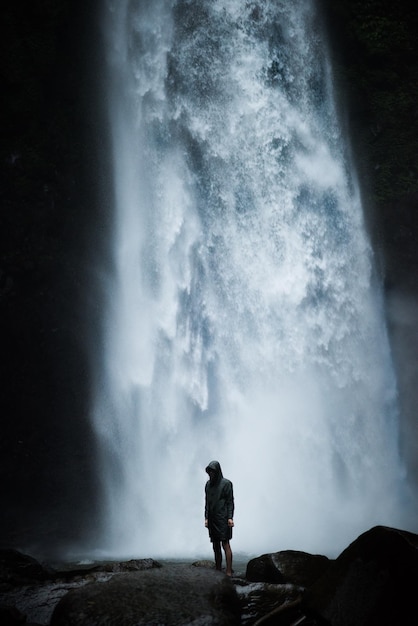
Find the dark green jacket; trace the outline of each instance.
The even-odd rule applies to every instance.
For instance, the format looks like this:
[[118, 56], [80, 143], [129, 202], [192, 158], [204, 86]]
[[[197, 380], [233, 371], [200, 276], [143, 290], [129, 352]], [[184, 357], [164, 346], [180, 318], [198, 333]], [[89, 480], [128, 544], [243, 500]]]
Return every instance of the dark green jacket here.
[[212, 479], [208, 480], [205, 487], [205, 517], [208, 521], [208, 529], [211, 540], [221, 541], [230, 539], [232, 535], [232, 529], [228, 525], [228, 519], [233, 519], [234, 511], [234, 505], [233, 486], [231, 481], [223, 477], [221, 467], [218, 461], [213, 461], [207, 466], [206, 470], [213, 469], [215, 473]]

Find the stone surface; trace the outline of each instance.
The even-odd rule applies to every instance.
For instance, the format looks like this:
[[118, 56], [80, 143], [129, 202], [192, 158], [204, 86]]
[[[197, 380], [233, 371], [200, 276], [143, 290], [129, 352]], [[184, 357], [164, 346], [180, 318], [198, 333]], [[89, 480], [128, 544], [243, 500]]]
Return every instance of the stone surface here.
[[267, 619], [267, 616], [276, 612], [279, 608], [292, 605], [301, 601], [303, 588], [288, 584], [276, 584], [256, 582], [237, 587], [237, 592], [241, 602], [241, 625], [246, 626], [253, 625], [262, 619]]
[[48, 626], [53, 612], [60, 599], [70, 591], [94, 582], [105, 582], [121, 572], [142, 571], [162, 567], [159, 563], [151, 559], [137, 559], [124, 562], [104, 562], [81, 566], [70, 565], [59, 571], [53, 568], [43, 566], [33, 558], [13, 550], [1, 550], [0, 555], [0, 625], [21, 623]]
[[[295, 626], [391, 626], [418, 622], [415, 596], [418, 585], [418, 535], [397, 529], [378, 526], [361, 535], [333, 561], [321, 556], [291, 550], [264, 555], [248, 562], [236, 563], [242, 572], [229, 578], [215, 570], [212, 561], [180, 562], [157, 562], [152, 559], [135, 559], [123, 562], [98, 562], [75, 567], [69, 564], [61, 569], [46, 567], [31, 557], [9, 550], [0, 552], [0, 624], [6, 626], [25, 623], [29, 626], [139, 626], [150, 625], [181, 626]], [[277, 578], [275, 583], [268, 582], [267, 578]], [[263, 579], [255, 583], [251, 578]]]
[[17, 626], [20, 624], [27, 624], [26, 620], [26, 616], [17, 609], [13, 607], [6, 605], [0, 605], [0, 622], [1, 626]]
[[282, 583], [280, 584], [288, 583], [305, 587], [309, 586], [318, 578], [322, 575], [329, 565], [330, 561], [326, 556], [320, 555], [312, 555], [301, 551], [287, 550], [263, 555], [250, 560], [247, 565], [246, 576], [247, 580], [255, 582]]
[[191, 623], [195, 626], [235, 626], [240, 624], [240, 603], [233, 584], [230, 579], [212, 569], [201, 568], [186, 564], [177, 564], [147, 571], [115, 575], [109, 582], [91, 584], [70, 592], [61, 599], [52, 615], [51, 626], [97, 626], [105, 624], [109, 626], [135, 626], [163, 624], [173, 626]]
[[0, 552], [0, 584], [20, 585], [26, 582], [47, 580], [52, 574], [52, 570], [40, 564], [37, 560], [30, 556], [23, 554], [16, 550], [12, 549], [2, 549]]
[[418, 587], [418, 535], [387, 527], [377, 526], [361, 535], [341, 553], [320, 578], [304, 593], [304, 604], [307, 610], [322, 617], [333, 626], [394, 626], [398, 624], [418, 624], [418, 608], [416, 602], [416, 591]]

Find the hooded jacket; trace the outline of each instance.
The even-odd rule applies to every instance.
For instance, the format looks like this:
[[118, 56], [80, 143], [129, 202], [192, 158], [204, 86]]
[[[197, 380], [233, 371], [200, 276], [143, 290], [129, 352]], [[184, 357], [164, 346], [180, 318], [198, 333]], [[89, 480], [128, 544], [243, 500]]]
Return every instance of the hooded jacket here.
[[211, 461], [206, 468], [206, 471], [211, 468], [214, 472], [213, 477], [208, 480], [205, 486], [205, 517], [208, 521], [208, 529], [211, 540], [227, 540], [231, 538], [233, 529], [228, 526], [228, 519], [232, 519], [234, 514], [234, 505], [233, 486], [231, 481], [223, 477], [221, 467], [218, 461]]

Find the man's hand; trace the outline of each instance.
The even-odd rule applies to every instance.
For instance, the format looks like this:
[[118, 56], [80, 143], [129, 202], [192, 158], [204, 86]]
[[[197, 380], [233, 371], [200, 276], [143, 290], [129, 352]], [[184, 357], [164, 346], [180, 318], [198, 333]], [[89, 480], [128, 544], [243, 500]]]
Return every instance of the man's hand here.
[[233, 519], [228, 519], [228, 526], [230, 527], [234, 527], [234, 523]]

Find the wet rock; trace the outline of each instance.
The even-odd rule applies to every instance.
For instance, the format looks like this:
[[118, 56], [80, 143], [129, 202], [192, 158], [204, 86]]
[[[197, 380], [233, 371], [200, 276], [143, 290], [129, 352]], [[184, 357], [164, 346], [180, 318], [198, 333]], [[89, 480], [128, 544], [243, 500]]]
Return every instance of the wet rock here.
[[14, 607], [9, 606], [5, 605], [0, 605], [0, 624], [3, 626], [17, 626], [26, 623], [26, 616]]
[[[24, 616], [24, 621], [25, 626], [29, 626], [29, 624], [38, 624], [41, 626], [48, 626], [53, 612], [60, 599], [70, 590], [74, 588], [87, 583], [90, 575], [84, 579], [77, 577], [72, 581], [55, 580], [28, 584], [17, 586], [9, 587], [5, 590], [0, 590], [0, 605], [13, 609]], [[0, 618], [0, 622], [1, 626], [8, 623]]]
[[[9, 551], [8, 555], [3, 555], [3, 577], [0, 581], [0, 604], [9, 609], [8, 620], [10, 611], [14, 609], [18, 614], [23, 615], [25, 624], [38, 624], [42, 626], [48, 626], [53, 612], [60, 599], [70, 591], [91, 583], [104, 582], [124, 572], [135, 571], [144, 571], [161, 567], [159, 563], [152, 559], [136, 559], [124, 562], [112, 562], [92, 563], [88, 565], [75, 567], [69, 563], [64, 569], [55, 569], [42, 566], [34, 559], [14, 551]], [[0, 625], [7, 624], [5, 617], [0, 619]]]
[[[379, 526], [361, 535], [334, 561], [322, 556], [293, 551], [285, 551], [262, 556], [241, 565], [247, 568], [247, 575], [227, 577], [215, 570], [213, 561], [197, 561], [193, 563], [159, 563], [151, 559], [95, 563], [73, 569], [70, 564], [62, 571], [48, 569], [30, 557], [11, 551], [1, 552], [0, 607], [0, 624], [6, 626], [22, 623], [46, 626], [142, 626], [149, 624], [209, 626], [286, 626], [297, 624], [305, 626], [390, 626], [418, 621], [414, 599], [418, 581], [418, 536], [408, 532]], [[253, 580], [268, 577], [282, 581], [273, 583]]]
[[175, 564], [140, 572], [121, 574], [104, 583], [94, 583], [70, 592], [61, 599], [52, 615], [51, 626], [92, 626], [96, 624], [105, 624], [109, 626], [140, 626], [148, 624], [166, 624], [172, 626], [191, 623], [206, 626], [237, 626], [240, 622], [240, 603], [232, 581], [215, 571], [182, 564]]
[[98, 572], [117, 573], [133, 571], [142, 571], [161, 567], [161, 564], [157, 561], [151, 558], [145, 558], [141, 559], [132, 559], [128, 561], [111, 561], [88, 565], [76, 569], [72, 568], [63, 571], [58, 569], [55, 576], [63, 578], [73, 578], [77, 575], [83, 577], [89, 574], [93, 574]]
[[46, 580], [53, 575], [53, 571], [49, 568], [43, 566], [37, 560], [30, 556], [23, 554], [16, 550], [12, 549], [4, 549], [0, 551], [0, 583], [14, 585], [20, 585], [29, 582]]
[[142, 571], [154, 568], [158, 568], [162, 565], [157, 561], [151, 558], [145, 558], [141, 559], [132, 559], [128, 561], [109, 561], [93, 562], [82, 565], [67, 564], [65, 567], [61, 566], [56, 566], [53, 570], [53, 579], [69, 580], [73, 580], [78, 577], [83, 579], [90, 576], [90, 581], [97, 578], [96, 573], [117, 573], [133, 571]]
[[142, 571], [161, 567], [161, 564], [153, 559], [148, 558], [146, 559], [132, 559], [128, 561], [122, 562], [118, 562], [106, 563], [103, 567], [98, 566], [95, 568], [95, 572], [101, 570], [107, 572], [115, 572]]
[[215, 569], [215, 565], [214, 561], [212, 561], [203, 559], [194, 562], [191, 564], [195, 567], [199, 567], [211, 569]]
[[276, 566], [273, 554], [264, 554], [249, 561], [247, 565], [246, 574], [246, 579], [253, 582], [280, 583], [285, 583], [284, 578], [281, 572]]
[[295, 585], [287, 584], [258, 583], [260, 582], [242, 586], [237, 588], [237, 592], [241, 602], [241, 623], [245, 626], [250, 626], [256, 623], [270, 615], [275, 615], [278, 610], [288, 606], [300, 605], [302, 597], [303, 588]]
[[404, 531], [381, 526], [377, 526], [361, 535], [341, 553], [325, 572], [304, 594], [304, 606], [313, 613], [320, 616], [333, 626], [393, 626], [397, 624], [411, 624], [418, 623], [418, 608], [416, 602], [416, 591], [418, 587], [418, 535]]
[[330, 561], [326, 556], [309, 554], [301, 551], [288, 550], [263, 555], [250, 560], [247, 565], [246, 576], [247, 580], [254, 582], [261, 582], [281, 584], [289, 583], [297, 586], [307, 587], [322, 575], [329, 565]]

